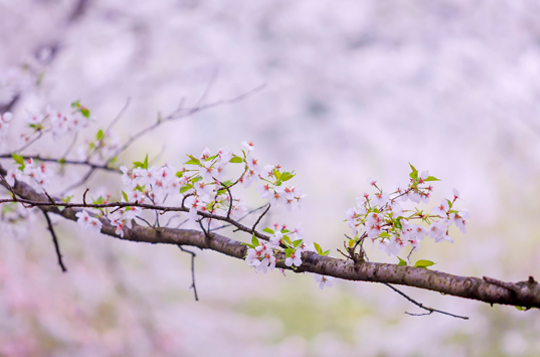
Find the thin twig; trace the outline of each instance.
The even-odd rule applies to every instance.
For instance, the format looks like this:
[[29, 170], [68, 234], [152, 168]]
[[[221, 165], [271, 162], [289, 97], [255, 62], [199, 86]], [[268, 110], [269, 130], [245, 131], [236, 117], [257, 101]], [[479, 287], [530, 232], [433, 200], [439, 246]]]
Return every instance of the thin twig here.
[[258, 218], [254, 224], [252, 228], [253, 231], [255, 231], [256, 227], [260, 222], [261, 220], [266, 214], [270, 209], [272, 204], [268, 203], [268, 207], [266, 209]]
[[199, 107], [204, 101], [205, 100], [207, 95], [210, 91], [213, 86], [214, 82], [217, 77], [218, 72], [217, 68], [214, 68], [212, 72], [212, 74], [210, 80], [207, 85], [202, 95], [196, 104], [195, 107]]
[[135, 218], [139, 219], [146, 223], [149, 227], [154, 228], [147, 220], [139, 216], [135, 216]]
[[158, 120], [153, 124], [141, 130], [133, 136], [112, 155], [110, 159], [107, 160], [107, 163], [111, 161], [113, 157], [117, 157], [139, 138], [147, 133], [152, 131], [160, 125], [165, 122], [184, 118], [192, 115], [200, 111], [223, 105], [234, 104], [262, 90], [266, 87], [266, 83], [243, 94], [228, 100], [223, 100], [205, 105], [197, 106], [193, 108], [181, 108], [173, 112], [163, 119], [158, 115]]
[[68, 271], [67, 270], [63, 262], [58, 240], [52, 223], [49, 216], [47, 212], [42, 210], [47, 222], [48, 228], [52, 236], [53, 241], [58, 261], [58, 263], [64, 273]]
[[92, 175], [95, 171], [96, 169], [95, 167], [91, 167], [83, 177], [82, 179], [75, 183], [69, 186], [60, 193], [60, 196], [63, 196], [70, 191], [84, 184]]
[[86, 206], [86, 196], [90, 189], [88, 187], [83, 194], [83, 202]]
[[189, 221], [190, 220], [189, 218], [183, 221], [174, 228], [177, 229]]
[[193, 288], [195, 300], [198, 301], [199, 301], [197, 291], [195, 280], [195, 270], [194, 263], [196, 255], [195, 253], [189, 250], [185, 249], [180, 245], [178, 245], [178, 246], [182, 252], [185, 252], [191, 254], [191, 263], [192, 283], [190, 287], [191, 288]]
[[[266, 205], [266, 204], [264, 205], [259, 207], [248, 212], [243, 216], [235, 221], [240, 222], [253, 213], [265, 207]], [[232, 226], [232, 224], [226, 224], [212, 229], [210, 230], [211, 232]]]
[[406, 312], [405, 313], [412, 316], [420, 316], [429, 315], [433, 313], [434, 312], [446, 315], [453, 317], [462, 319], [466, 320], [470, 319], [468, 317], [454, 314], [440, 310], [425, 306], [422, 304], [411, 298], [407, 295], [393, 286], [387, 283], [382, 283], [382, 284], [387, 286], [402, 296], [410, 302], [414, 304], [424, 310], [428, 311], [428, 313], [420, 314], [414, 314]]
[[104, 137], [106, 137], [110, 132], [112, 128], [119, 120], [123, 115], [129, 106], [131, 99], [132, 98], [128, 97], [125, 104], [122, 108], [121, 110], [109, 125], [106, 130], [104, 134]]
[[[62, 164], [80, 165], [108, 171], [120, 172], [118, 169], [112, 168], [105, 165], [100, 165], [89, 163], [86, 161], [71, 160], [67, 160], [63, 158], [45, 158], [38, 155], [20, 155], [25, 159], [31, 159], [44, 162], [50, 162], [59, 164], [64, 165]], [[1, 154], [0, 159], [12, 158], [12, 153], [8, 154]]]
[[69, 154], [73, 148], [76, 142], [78, 137], [78, 133], [75, 133], [75, 134], [71, 143], [66, 151], [62, 156], [62, 158], [66, 158]]

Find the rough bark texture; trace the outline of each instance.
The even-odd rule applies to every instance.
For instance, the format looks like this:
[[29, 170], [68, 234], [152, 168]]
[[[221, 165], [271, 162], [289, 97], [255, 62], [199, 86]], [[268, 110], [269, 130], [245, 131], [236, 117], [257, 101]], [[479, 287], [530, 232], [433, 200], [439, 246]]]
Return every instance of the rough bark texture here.
[[[488, 278], [481, 279], [475, 277], [459, 276], [433, 270], [408, 266], [400, 266], [393, 264], [369, 262], [358, 262], [330, 257], [324, 257], [312, 252], [307, 252], [303, 254], [303, 263], [295, 272], [311, 272], [348, 280], [396, 284], [420, 288], [460, 297], [477, 300], [492, 304], [499, 304], [520, 306], [528, 308], [540, 307], [540, 285], [531, 277], [526, 281], [514, 283], [504, 282]], [[241, 260], [246, 254], [246, 246], [237, 241], [215, 233], [206, 236], [204, 232], [187, 229], [156, 228], [136, 225], [131, 229], [125, 229], [123, 238], [115, 233], [115, 229], [106, 218], [100, 218], [103, 224], [102, 233], [121, 239], [138, 242], [171, 244], [185, 246], [193, 246], [203, 249], [210, 249]], [[37, 192], [25, 183], [17, 182], [13, 189], [18, 196], [37, 202], [50, 202], [50, 198]], [[60, 215], [69, 220], [77, 220], [75, 213], [81, 209], [75, 208], [66, 208], [62, 210], [53, 206], [39, 206], [42, 210]], [[288, 269], [283, 263], [277, 263], [278, 267]], [[0, 174], [5, 175], [6, 171], [0, 166]]]

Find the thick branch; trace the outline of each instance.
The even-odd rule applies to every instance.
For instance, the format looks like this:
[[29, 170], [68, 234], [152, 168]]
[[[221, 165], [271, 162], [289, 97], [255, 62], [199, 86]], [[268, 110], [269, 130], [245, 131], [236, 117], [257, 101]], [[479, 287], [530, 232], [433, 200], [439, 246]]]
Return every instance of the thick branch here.
[[[488, 303], [520, 306], [528, 308], [540, 307], [540, 286], [532, 277], [527, 281], [511, 283], [512, 289], [475, 277], [459, 276], [422, 268], [383, 263], [344, 260], [332, 257], [322, 256], [312, 252], [305, 252], [302, 257], [304, 263], [294, 272], [311, 272], [347, 280], [373, 282], [402, 285], [435, 291], [448, 295], [477, 300]], [[212, 239], [206, 239], [205, 233], [197, 230], [143, 227], [135, 224], [133, 228], [125, 231], [125, 236], [121, 237], [115, 234], [115, 229], [106, 218], [101, 217], [102, 233], [121, 239], [130, 241], [193, 246], [202, 249], [210, 249], [235, 258], [244, 259], [247, 250], [246, 246], [237, 241], [215, 233], [207, 232]], [[61, 211], [58, 207], [50, 205], [50, 199], [44, 194], [38, 193], [28, 185], [18, 181], [14, 186], [14, 190], [20, 197], [36, 202], [42, 202], [40, 208], [45, 211], [55, 213], [73, 221], [77, 219], [74, 214], [81, 209], [74, 207], [68, 207]], [[282, 260], [278, 262], [277, 267], [290, 270]], [[0, 167], [0, 174], [5, 175], [6, 171]]]

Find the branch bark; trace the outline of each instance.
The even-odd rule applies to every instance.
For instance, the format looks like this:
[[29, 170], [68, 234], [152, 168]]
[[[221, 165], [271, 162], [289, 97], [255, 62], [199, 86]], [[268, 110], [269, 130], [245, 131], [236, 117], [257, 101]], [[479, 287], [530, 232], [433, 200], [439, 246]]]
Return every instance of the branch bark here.
[[[531, 277], [526, 281], [514, 283], [506, 283], [493, 279], [484, 279], [467, 276], [460, 276], [423, 268], [384, 263], [345, 260], [326, 256], [321, 256], [312, 252], [304, 252], [302, 256], [303, 264], [297, 269], [292, 271], [299, 273], [310, 272], [347, 280], [403, 285], [434, 291], [449, 295], [481, 301], [486, 303], [519, 306], [527, 308], [540, 308], [540, 285]], [[125, 229], [123, 238], [116, 234], [115, 229], [106, 218], [102, 217], [102, 233], [123, 240], [156, 244], [172, 244], [180, 246], [191, 246], [211, 250], [240, 259], [244, 259], [247, 249], [241, 242], [219, 234], [187, 229], [160, 228], [146, 227], [134, 224], [132, 229]], [[39, 193], [23, 182], [16, 182], [13, 190], [20, 197], [31, 201], [43, 203], [39, 208], [45, 212], [55, 213], [69, 220], [77, 221], [75, 214], [82, 208], [70, 207], [60, 210], [58, 206], [45, 205], [51, 201], [46, 194]], [[281, 260], [275, 265], [279, 268], [292, 270]], [[5, 176], [6, 172], [0, 165], [0, 174]], [[5, 181], [0, 181], [2, 185], [6, 186]]]

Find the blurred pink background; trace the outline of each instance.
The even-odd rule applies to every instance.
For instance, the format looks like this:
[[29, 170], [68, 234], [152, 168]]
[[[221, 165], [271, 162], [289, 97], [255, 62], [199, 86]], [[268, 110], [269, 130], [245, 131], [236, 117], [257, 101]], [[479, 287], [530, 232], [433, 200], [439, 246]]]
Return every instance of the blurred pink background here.
[[[259, 160], [297, 171], [293, 183], [308, 195], [301, 210], [276, 209], [266, 223], [303, 224], [308, 238], [336, 251], [349, 231], [343, 213], [370, 187], [365, 180], [370, 176], [389, 189], [407, 180], [409, 162], [443, 180], [435, 185], [434, 203], [458, 187], [472, 216], [466, 236], [453, 227], [454, 244], [427, 241], [413, 257], [436, 261], [435, 269], [451, 273], [518, 281], [532, 275], [540, 279], [540, 242], [537, 224], [540, 211], [540, 4], [529, 1], [307, 1], [171, 0], [167, 1], [87, 0], [83, 12], [68, 22], [77, 0], [0, 0], [0, 106], [23, 92], [14, 109], [13, 133], [22, 126], [25, 110], [41, 110], [48, 104], [65, 111], [77, 98], [91, 109], [96, 121], [86, 134], [91, 139], [99, 128], [105, 128], [130, 98], [130, 105], [113, 132], [124, 139], [176, 108], [183, 97], [187, 106], [195, 105], [214, 77], [204, 103], [233, 98], [266, 83], [266, 89], [236, 104], [218, 107], [163, 126], [142, 139], [119, 160], [128, 163], [148, 155], [161, 165], [167, 157], [179, 167], [187, 154], [227, 146], [238, 152], [242, 140], [254, 140]], [[464, 321], [440, 315], [413, 318], [403, 313], [420, 311], [383, 285], [343, 282], [321, 292], [311, 276], [254, 273], [244, 262], [212, 252], [197, 252], [196, 273], [200, 301], [195, 303], [191, 289], [190, 257], [174, 247], [132, 243], [81, 231], [76, 223], [58, 220], [57, 230], [69, 273], [61, 274], [43, 218], [38, 216], [17, 235], [0, 226], [0, 356], [434, 356], [494, 356], [540, 356], [540, 323], [538, 311], [521, 312], [512, 307], [488, 305], [414, 289], [402, 289], [426, 305], [471, 317]], [[122, 184], [119, 175], [95, 175], [87, 186], [117, 195]], [[70, 142], [44, 141], [32, 151], [59, 157]], [[371, 260], [397, 262], [375, 249], [367, 250]], [[253, 188], [244, 195], [251, 208], [262, 202]], [[17, 146], [15, 136], [0, 144], [3, 152]], [[58, 44], [58, 51], [49, 62], [46, 49]]]

